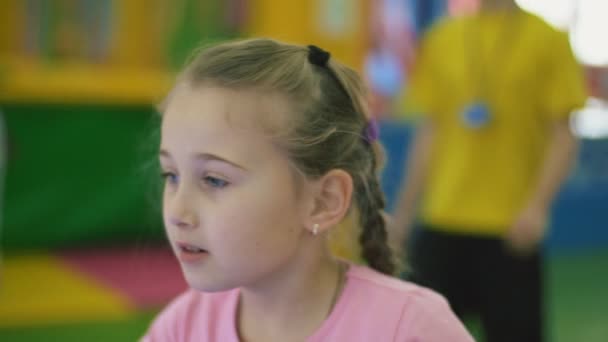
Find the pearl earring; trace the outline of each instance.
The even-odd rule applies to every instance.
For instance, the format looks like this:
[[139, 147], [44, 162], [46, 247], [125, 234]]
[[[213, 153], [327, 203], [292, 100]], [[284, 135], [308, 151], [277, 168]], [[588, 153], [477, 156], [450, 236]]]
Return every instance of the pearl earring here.
[[316, 236], [318, 234], [319, 224], [315, 223], [313, 226], [312, 230], [312, 234]]

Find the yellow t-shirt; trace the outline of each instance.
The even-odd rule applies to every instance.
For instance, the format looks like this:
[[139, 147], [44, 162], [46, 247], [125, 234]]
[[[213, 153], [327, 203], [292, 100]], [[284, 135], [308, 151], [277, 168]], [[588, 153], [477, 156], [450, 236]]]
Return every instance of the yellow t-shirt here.
[[[455, 232], [495, 236], [502, 235], [525, 203], [537, 181], [544, 155], [551, 121], [566, 119], [572, 110], [583, 105], [586, 98], [582, 72], [573, 55], [566, 34], [555, 30], [539, 18], [523, 11], [508, 13], [494, 13], [454, 19], [447, 19], [430, 30], [421, 44], [420, 52], [409, 89], [408, 103], [429, 117], [437, 130], [422, 201], [421, 218], [425, 223]], [[463, 108], [479, 99], [488, 105], [491, 114], [483, 128], [472, 128], [461, 116]]]

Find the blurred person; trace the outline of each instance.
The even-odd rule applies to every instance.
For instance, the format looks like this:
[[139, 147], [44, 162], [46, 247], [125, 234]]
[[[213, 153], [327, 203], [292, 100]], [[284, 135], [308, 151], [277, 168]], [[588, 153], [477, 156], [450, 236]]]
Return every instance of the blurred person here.
[[[370, 118], [361, 81], [355, 72], [330, 58], [330, 54], [317, 47], [292, 45], [266, 39], [252, 39], [220, 44], [203, 50], [191, 61], [167, 99], [162, 113], [160, 159], [164, 179], [163, 215], [167, 235], [191, 289], [177, 298], [153, 322], [143, 341], [362, 341], [379, 340], [454, 342], [473, 340], [442, 298], [430, 290], [390, 277], [398, 270], [387, 244], [383, 212], [384, 202], [377, 175], [381, 151], [374, 121]], [[333, 256], [327, 242], [327, 235], [345, 216], [352, 206], [356, 208], [362, 228], [360, 239], [363, 257], [369, 266], [356, 266]]]
[[372, 47], [365, 61], [365, 68], [366, 80], [370, 90], [370, 111], [374, 117], [387, 117], [392, 109], [391, 104], [403, 86], [405, 79], [405, 72], [399, 58], [388, 48], [379, 44]]
[[369, 87], [370, 97], [369, 101], [371, 114], [378, 118], [390, 117], [394, 111], [395, 100], [402, 92], [407, 80], [407, 70], [410, 66], [413, 58], [415, 30], [412, 15], [411, 5], [408, 1], [398, 0], [376, 0], [371, 2], [370, 11], [370, 45], [364, 61], [364, 78]]
[[[479, 13], [458, 18], [447, 18], [437, 23], [422, 40], [407, 98], [413, 110], [424, 114], [419, 123], [406, 166], [406, 174], [389, 234], [391, 243], [399, 249], [406, 243], [410, 245], [409, 258], [412, 279], [420, 284], [431, 287], [446, 296], [458, 315], [478, 314], [487, 341], [544, 341], [542, 244], [546, 235], [551, 205], [575, 158], [577, 143], [570, 130], [569, 113], [584, 105], [586, 98], [582, 72], [572, 53], [567, 36], [533, 15], [523, 11], [511, 0], [486, 0], [481, 2]], [[410, 232], [416, 218], [420, 224]]]

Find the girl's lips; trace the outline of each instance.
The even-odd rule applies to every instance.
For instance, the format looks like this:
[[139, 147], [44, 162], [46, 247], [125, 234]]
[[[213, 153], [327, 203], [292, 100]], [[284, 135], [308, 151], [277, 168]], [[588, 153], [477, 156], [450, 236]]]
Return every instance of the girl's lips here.
[[177, 257], [181, 262], [190, 263], [199, 262], [206, 258], [209, 254], [207, 250], [194, 245], [190, 244], [179, 242], [177, 244]]

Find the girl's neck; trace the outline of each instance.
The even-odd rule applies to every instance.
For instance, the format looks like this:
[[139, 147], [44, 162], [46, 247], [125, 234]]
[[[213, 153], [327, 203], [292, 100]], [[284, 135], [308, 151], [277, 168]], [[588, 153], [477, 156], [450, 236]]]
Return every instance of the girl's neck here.
[[306, 261], [298, 261], [296, 265], [288, 265], [285, 272], [255, 287], [241, 288], [241, 295], [237, 317], [237, 324], [242, 340], [246, 341], [267, 340], [285, 340], [290, 339], [302, 340], [315, 332], [329, 315], [337, 299], [345, 275], [341, 263], [326, 255], [316, 260]]

